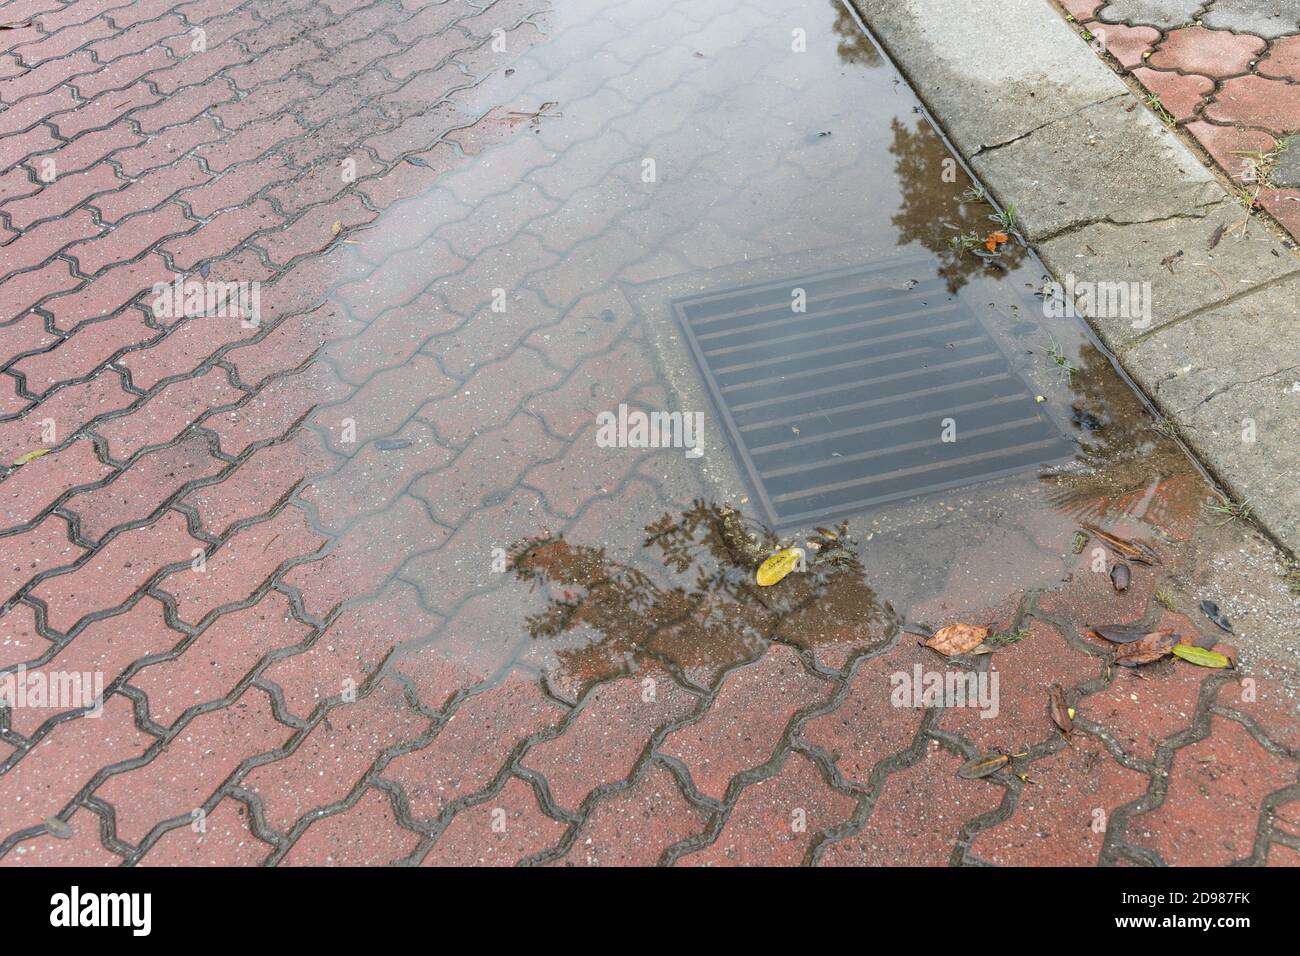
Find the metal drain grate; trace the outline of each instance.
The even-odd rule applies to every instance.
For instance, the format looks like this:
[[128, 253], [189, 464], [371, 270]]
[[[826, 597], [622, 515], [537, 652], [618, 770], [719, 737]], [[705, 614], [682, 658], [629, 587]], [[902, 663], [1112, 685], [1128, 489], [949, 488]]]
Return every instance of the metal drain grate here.
[[[912, 275], [933, 273], [928, 263], [915, 271], [893, 260], [882, 264], [736, 288], [675, 300], [673, 306], [726, 428], [771, 523], [776, 527], [828, 518], [885, 502], [1001, 476], [1071, 456], [1075, 446], [1045, 414], [972, 311], [937, 278], [916, 281]], [[945, 417], [956, 422], [956, 442], [940, 440]], [[806, 313], [791, 310], [794, 289], [805, 291]]]

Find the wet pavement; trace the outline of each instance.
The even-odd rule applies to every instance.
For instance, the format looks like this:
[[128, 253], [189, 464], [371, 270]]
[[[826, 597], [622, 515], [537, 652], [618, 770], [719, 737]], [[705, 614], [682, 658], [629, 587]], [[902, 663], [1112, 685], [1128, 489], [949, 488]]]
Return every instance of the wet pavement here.
[[[3, 381], [0, 667], [32, 687], [75, 673], [102, 677], [103, 712], [32, 697], [0, 716], [0, 863], [645, 864], [1295, 864], [1300, 857], [1295, 597], [1280, 553], [1245, 521], [1213, 511], [1214, 490], [1075, 317], [1051, 318], [1043, 268], [980, 192], [848, 8], [836, 3], [440, 3], [172, 2], [75, 4], [36, 0], [8, 5], [0, 74]], [[1218, 671], [1173, 658], [1125, 669], [1092, 627], [1139, 622], [1232, 654], [1238, 667]], [[990, 625], [992, 652], [945, 659], [919, 642], [952, 622]], [[1118, 592], [1104, 533], [1147, 543], [1159, 555]], [[754, 583], [755, 564], [785, 545], [804, 546], [807, 566], [767, 589]], [[640, 412], [703, 424], [660, 448], [626, 426]], [[920, 692], [931, 676], [971, 675], [981, 695], [946, 707]], [[998, 752], [1015, 756], [991, 777], [958, 777], [964, 762]], [[1068, 739], [1053, 722], [1047, 695], [1059, 683], [1075, 715]], [[237, 282], [238, 310], [188, 295]], [[1199, 608], [1207, 599], [1232, 623], [1225, 634]]]
[[1167, 124], [1180, 127], [1258, 210], [1265, 210], [1294, 238], [1300, 236], [1300, 150], [1286, 148], [1289, 140], [1300, 128], [1300, 12], [1291, 5], [1244, 1], [1191, 4], [1177, 0], [1060, 0], [1061, 7], [1091, 45], [1109, 55], [1112, 64], [1139, 84]]

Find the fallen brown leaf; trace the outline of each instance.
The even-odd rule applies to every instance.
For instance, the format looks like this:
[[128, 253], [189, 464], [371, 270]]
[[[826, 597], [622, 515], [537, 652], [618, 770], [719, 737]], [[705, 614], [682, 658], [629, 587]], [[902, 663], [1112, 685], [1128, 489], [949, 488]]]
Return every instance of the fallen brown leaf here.
[[995, 754], [989, 756], [977, 757], [965, 763], [958, 771], [958, 777], [965, 779], [977, 779], [989, 776], [1007, 764], [1011, 758], [1005, 754]]
[[1055, 724], [1067, 735], [1072, 731], [1072, 720], [1063, 690], [1060, 684], [1054, 682], [1049, 689], [1050, 714]]
[[989, 633], [989, 627], [959, 623], [946, 626], [935, 633], [933, 637], [926, 641], [924, 645], [949, 657], [967, 653], [982, 644]]
[[1132, 667], [1159, 660], [1170, 654], [1177, 638], [1170, 627], [1150, 632], [1135, 642], [1120, 647], [1116, 653], [1116, 663], [1122, 666]]

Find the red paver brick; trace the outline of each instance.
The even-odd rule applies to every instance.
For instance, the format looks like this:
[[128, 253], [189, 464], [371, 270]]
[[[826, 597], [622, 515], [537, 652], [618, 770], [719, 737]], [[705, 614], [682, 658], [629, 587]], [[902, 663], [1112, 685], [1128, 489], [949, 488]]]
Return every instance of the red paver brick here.
[[346, 196], [339, 201], [311, 210], [282, 230], [270, 233], [258, 241], [273, 262], [284, 264], [299, 256], [325, 249], [345, 230], [368, 223], [376, 218], [376, 214], [363, 206], [356, 196]]
[[340, 813], [315, 820], [300, 837], [283, 860], [283, 866], [374, 866], [392, 863], [410, 856], [420, 842], [420, 836], [412, 831], [402, 829], [398, 823], [388, 796], [381, 790], [370, 787], [353, 807]]
[[1192, 74], [1184, 75], [1176, 73], [1158, 71], [1141, 67], [1134, 70], [1133, 74], [1144, 87], [1159, 98], [1162, 106], [1179, 122], [1183, 122], [1193, 116], [1207, 94], [1213, 90], [1214, 82], [1207, 77]]
[[144, 22], [116, 33], [109, 39], [95, 43], [91, 47], [101, 62], [107, 63], [122, 57], [141, 52], [157, 44], [161, 39], [184, 32], [185, 26], [177, 16], [167, 16], [150, 22]]
[[427, 746], [397, 758], [384, 770], [384, 777], [403, 785], [413, 818], [436, 818], [454, 801], [485, 789], [509, 760], [510, 753], [526, 737], [557, 726], [569, 710], [543, 694], [535, 676], [517, 670], [507, 674], [501, 684], [463, 700]]
[[[176, 195], [180, 190], [206, 182], [208, 178], [195, 160], [187, 158], [173, 166], [166, 166], [146, 173], [125, 188], [112, 193], [97, 196], [92, 204], [100, 213], [104, 222], [115, 223], [136, 210], [153, 208]], [[203, 212], [196, 210], [197, 215], [203, 216]], [[191, 194], [185, 197], [188, 202]]]
[[1278, 134], [1300, 129], [1300, 86], [1279, 80], [1250, 75], [1226, 80], [1204, 112], [1207, 117], [1217, 122], [1257, 127]]
[[185, 199], [196, 216], [207, 218], [219, 210], [242, 204], [268, 185], [288, 178], [294, 173], [285, 160], [278, 156], [272, 155], [260, 160], [237, 168], [197, 189], [186, 192]]
[[565, 825], [544, 814], [531, 787], [519, 778], [511, 777], [500, 793], [483, 803], [461, 810], [441, 834], [422, 863], [427, 866], [510, 866], [559, 842], [567, 829]]
[[39, 824], [63, 809], [100, 769], [110, 764], [140, 756], [154, 739], [135, 726], [132, 706], [129, 700], [119, 695], [108, 697], [100, 717], [85, 716], [59, 723], [14, 766], [0, 777], [0, 801], [5, 807], [5, 834]]
[[8, 474], [0, 484], [0, 526], [7, 528], [33, 520], [67, 490], [73, 487], [92, 483], [107, 476], [113, 469], [99, 461], [90, 440], [78, 440], [63, 448], [33, 460]]
[[[134, 662], [149, 655], [164, 652], [174, 647], [185, 635], [166, 626], [161, 603], [146, 595], [127, 611], [91, 622], [48, 663], [40, 669], [48, 673], [83, 674], [83, 685], [97, 690], [99, 679], [105, 689]], [[19, 733], [29, 737], [50, 715], [66, 708], [57, 708], [15, 712], [13, 727]]]
[[813, 762], [799, 753], [791, 752], [777, 776], [747, 786], [741, 793], [716, 840], [704, 849], [680, 858], [679, 865], [734, 865], [793, 866], [801, 862], [814, 835], [823, 830], [847, 822], [857, 806], [854, 799], [831, 788], [823, 779]]
[[62, 83], [79, 74], [92, 72], [96, 66], [89, 51], [81, 50], [67, 57], [48, 61], [13, 78], [0, 80], [0, 102], [13, 103], [25, 97], [47, 92]]
[[54, 422], [54, 438], [60, 441], [73, 434], [95, 416], [124, 408], [136, 400], [136, 396], [127, 393], [122, 387], [120, 377], [115, 374], [103, 374], [83, 383], [62, 388], [48, 397], [38, 406], [40, 413], [0, 423], [0, 460], [11, 461], [45, 440], [47, 420]]
[[[1300, 751], [1300, 703], [1283, 682], [1246, 675], [1239, 675], [1237, 681], [1225, 683], [1219, 690], [1216, 700], [1218, 706], [1236, 711], [1256, 721], [1265, 734], [1278, 745]], [[1300, 829], [1295, 835], [1300, 836]]]
[[196, 223], [187, 217], [181, 207], [174, 203], [168, 203], [157, 210], [144, 213], [119, 222], [111, 231], [96, 239], [74, 245], [67, 250], [67, 254], [76, 258], [81, 272], [90, 275], [97, 274], [107, 266], [136, 258], [165, 238], [195, 229]]
[[91, 215], [86, 209], [80, 209], [67, 216], [46, 222], [23, 234], [3, 247], [5, 254], [3, 269], [5, 275], [21, 270], [37, 267], [56, 252], [75, 241], [100, 234], [101, 228], [93, 222]]
[[228, 67], [249, 61], [250, 55], [231, 42], [215, 45], [215, 37], [202, 52], [182, 50], [180, 62], [169, 68], [157, 71], [150, 75], [151, 82], [165, 94], [173, 94], [178, 90], [206, 81]]
[[27, 229], [33, 222], [66, 213], [90, 196], [120, 187], [124, 183], [110, 166], [103, 165], [56, 179], [53, 183], [44, 184], [38, 193], [32, 196], [9, 204], [6, 208], [14, 225], [20, 229]]
[[219, 537], [224, 536], [234, 522], [268, 513], [298, 483], [327, 468], [334, 460], [324, 452], [315, 434], [300, 429], [289, 441], [267, 446], [257, 451], [219, 482], [199, 487], [181, 500], [197, 509], [205, 530]]
[[109, 778], [94, 793], [115, 808], [118, 838], [137, 845], [154, 825], [172, 818], [191, 816], [245, 760], [283, 747], [293, 730], [274, 720], [269, 696], [257, 688], [249, 688], [240, 698], [228, 706], [195, 717], [149, 764]]
[[291, 755], [253, 770], [245, 779], [244, 786], [262, 799], [269, 825], [284, 831], [309, 812], [344, 799], [384, 750], [415, 740], [428, 728], [429, 720], [411, 710], [399, 688], [391, 682], [381, 681], [367, 697], [331, 708]]
[[[7, 361], [24, 353], [35, 352], [57, 341], [58, 337], [46, 330], [44, 318], [37, 314], [28, 314], [12, 324], [0, 327], [0, 355], [5, 356]], [[20, 276], [53, 275], [57, 281], [61, 273], [66, 273], [66, 265], [60, 262], [52, 265], [64, 265], [64, 269], [50, 268], [34, 273], [25, 273]], [[20, 288], [19, 292], [26, 298], [29, 294]], [[0, 296], [7, 290], [0, 285]]]
[[1229, 126], [1221, 126], [1201, 121], [1188, 123], [1185, 127], [1233, 179], [1243, 183], [1244, 178], [1253, 167], [1249, 157], [1239, 154], [1243, 152], [1257, 152], [1267, 155], [1276, 145], [1274, 138], [1265, 133], [1254, 130], [1244, 130]]
[[[252, 320], [239, 314], [237, 304], [225, 307], [228, 314], [189, 316], [150, 349], [130, 352], [122, 357], [120, 364], [130, 371], [133, 385], [146, 390], [152, 389], [163, 379], [191, 372], [224, 345], [255, 337], [260, 330], [252, 325]], [[210, 407], [232, 401], [239, 393], [227, 392], [228, 385], [217, 386], [218, 379], [225, 383], [225, 371], [213, 368], [205, 376], [217, 375], [211, 379], [213, 394]]]
[[1033, 783], [1022, 788], [1017, 807], [1009, 819], [977, 834], [970, 847], [971, 854], [995, 865], [1020, 866], [1096, 866], [1110, 818], [1116, 808], [1144, 794], [1150, 781], [1145, 775], [1118, 765], [1099, 741], [1076, 734], [1069, 746], [1028, 766], [1025, 770]]
[[70, 90], [64, 86], [47, 93], [27, 98], [8, 108], [0, 117], [0, 135], [6, 136], [31, 129], [35, 124], [60, 111], [73, 108], [77, 105], [77, 101]]
[[[557, 455], [563, 447], [547, 436], [538, 422], [529, 416], [517, 416], [499, 430], [480, 435], [446, 468], [419, 480], [412, 488], [412, 493], [427, 503], [433, 516], [449, 526], [457, 526], [471, 509], [478, 507], [489, 496], [503, 494], [513, 487], [530, 464]], [[545, 493], [552, 510], [559, 514], [576, 514], [576, 508], [567, 508], [568, 499], [556, 500], [553, 488], [547, 485], [544, 465], [541, 474], [536, 470], [529, 472], [528, 483]], [[587, 474], [594, 491], [616, 486], [617, 482], [607, 469], [594, 469]], [[634, 456], [624, 456], [618, 478], [626, 473], [628, 463], [635, 460]], [[581, 464], [572, 466], [574, 471], [580, 470]]]
[[65, 506], [79, 516], [81, 536], [96, 542], [113, 528], [124, 523], [145, 518], [186, 483], [217, 474], [226, 464], [211, 457], [204, 436], [194, 435], [176, 444], [145, 453], [107, 484], [97, 489], [80, 493], [69, 499]]
[[22, 134], [6, 136], [0, 147], [0, 169], [6, 169], [34, 153], [51, 149], [60, 144], [51, 131], [43, 125]]
[[168, 831], [141, 857], [138, 866], [253, 866], [264, 860], [275, 849], [252, 835], [247, 807], [232, 798], [224, 797], [212, 812], [194, 820], [188, 825]]
[[1209, 29], [1201, 26], [1190, 26], [1169, 31], [1152, 56], [1148, 59], [1148, 65], [1159, 69], [1167, 69], [1219, 78], [1247, 72], [1251, 64], [1264, 50], [1267, 45], [1263, 39], [1247, 34], [1237, 34], [1229, 31]]
[[446, 530], [430, 523], [418, 503], [404, 496], [389, 511], [363, 518], [351, 527], [332, 551], [318, 560], [299, 565], [285, 574], [285, 582], [301, 590], [304, 606], [310, 613], [323, 616], [344, 599], [377, 591], [407, 558], [416, 553], [438, 547], [446, 539]]
[[[1048, 714], [1048, 696], [1051, 684], [1058, 683], [1067, 690], [1101, 674], [1105, 666], [1104, 661], [1074, 649], [1053, 626], [1036, 620], [1030, 622], [1028, 636], [988, 656], [988, 688], [995, 701], [995, 708], [987, 710], [975, 707], [949, 708], [942, 715], [940, 726], [945, 730], [960, 734], [982, 752], [1000, 749], [1008, 753], [1022, 752], [1028, 746], [1050, 738], [1057, 732]], [[937, 655], [928, 669], [943, 671], [961, 670]], [[994, 673], [997, 677], [996, 692], [993, 683]]]
[[200, 227], [192, 234], [168, 244], [167, 249], [171, 254], [173, 263], [180, 269], [189, 270], [202, 262], [228, 253], [246, 241], [253, 233], [276, 225], [280, 221], [268, 202], [258, 200], [249, 206], [241, 207], [222, 213]]
[[882, 865], [943, 866], [949, 864], [962, 825], [973, 818], [997, 808], [1004, 791], [993, 779], [961, 780], [955, 774], [964, 761], [960, 757], [941, 750], [932, 742], [916, 765], [895, 771], [888, 776], [871, 816], [861, 831], [828, 845], [820, 860], [823, 865], [842, 866], [878, 866]]
[[49, 626], [66, 634], [85, 614], [116, 607], [147, 582], [161, 566], [178, 561], [188, 561], [194, 548], [201, 544], [188, 534], [183, 517], [175, 512], [169, 512], [152, 525], [124, 532], [93, 555], [72, 573], [47, 579], [31, 591], [31, 595], [47, 603]]
[[866, 786], [873, 768], [883, 760], [910, 748], [927, 710], [919, 706], [901, 709], [892, 702], [896, 674], [910, 680], [917, 664], [926, 669], [934, 669], [939, 660], [904, 637], [899, 646], [889, 653], [864, 660], [855, 669], [846, 698], [834, 711], [805, 721], [800, 731], [803, 740], [826, 751], [847, 780]]
[[1297, 781], [1297, 763], [1266, 752], [1239, 723], [1212, 716], [1210, 737], [1177, 750], [1169, 776], [1167, 793], [1162, 805], [1130, 819], [1127, 830], [1129, 842], [1156, 850], [1169, 865], [1221, 866], [1250, 857], [1253, 850], [1262, 801], [1269, 794]]
[[171, 726], [187, 708], [216, 701], [232, 692], [244, 676], [268, 653], [298, 644], [310, 633], [311, 628], [291, 617], [288, 599], [281, 592], [271, 591], [253, 606], [224, 614], [216, 618], [179, 657], [147, 666], [132, 676], [131, 684], [148, 696], [150, 718], [164, 726]]
[[797, 654], [783, 645], [773, 645], [760, 660], [727, 673], [713, 703], [702, 719], [669, 735], [658, 750], [685, 763], [697, 788], [706, 795], [722, 800], [734, 775], [759, 767], [775, 755], [792, 715], [829, 697], [832, 686], [807, 674]]
[[190, 122], [161, 132], [145, 144], [118, 153], [115, 158], [124, 173], [133, 177], [139, 176], [147, 170], [169, 165], [199, 145], [219, 139], [222, 135], [210, 118], [200, 117]]
[[633, 678], [621, 679], [597, 686], [582, 703], [581, 709], [560, 737], [534, 746], [522, 757], [522, 763], [545, 776], [556, 804], [575, 811], [594, 788], [603, 783], [611, 783], [626, 779], [643, 753], [647, 742], [657, 730], [685, 716], [695, 704], [695, 698], [683, 690], [664, 672], [648, 669]]
[[107, 128], [128, 112], [140, 107], [150, 106], [160, 101], [160, 97], [141, 82], [128, 89], [111, 91], [100, 95], [90, 102], [72, 111], [60, 114], [50, 120], [62, 138], [71, 139], [87, 131]]
[[1153, 28], [1142, 26], [1134, 27], [1100, 22], [1089, 26], [1090, 30], [1107, 52], [1114, 56], [1124, 67], [1131, 68], [1143, 63], [1143, 54], [1149, 51], [1160, 37], [1160, 32]]
[[1274, 40], [1269, 47], [1268, 54], [1256, 64], [1256, 72], [1264, 76], [1300, 82], [1300, 36], [1289, 36]]
[[0, 657], [0, 667], [7, 668], [35, 660], [49, 650], [51, 643], [37, 632], [34, 609], [30, 605], [19, 603], [0, 613]]
[[30, 531], [0, 538], [0, 605], [12, 597], [20, 587], [42, 572], [69, 565], [84, 553], [86, 549], [70, 542], [68, 521], [57, 515], [48, 515]]
[[133, 117], [140, 129], [147, 133], [156, 133], [167, 127], [176, 126], [194, 118], [211, 107], [234, 98], [234, 93], [229, 82], [223, 78], [215, 78], [207, 82], [177, 92], [156, 106], [137, 111]]
[[[48, 159], [53, 161], [53, 169], [59, 177], [94, 165], [115, 152], [137, 146], [143, 141], [142, 137], [134, 133], [124, 124], [118, 123], [104, 130], [93, 131], [82, 135], [58, 149], [40, 156], [30, 157], [24, 165], [39, 177]], [[124, 166], [123, 171], [130, 175], [131, 171]]]
[[[69, 264], [62, 260], [56, 260], [38, 269], [16, 275], [0, 283], [0, 297], [6, 304], [6, 310], [15, 315], [36, 304], [42, 297], [75, 287], [83, 280], [72, 277]], [[13, 326], [7, 326], [0, 334], [3, 338], [3, 354], [5, 362], [24, 349], [13, 345], [12, 340], [16, 338], [26, 341], [30, 334], [26, 332], [16, 337], [9, 331]]]
[[360, 443], [393, 434], [432, 397], [449, 395], [455, 388], [455, 382], [442, 373], [436, 361], [418, 354], [404, 365], [378, 373], [344, 403], [322, 410], [313, 417], [313, 422], [327, 430], [331, 447], [341, 452], [350, 450], [344, 439], [342, 422], [349, 419], [355, 423], [356, 441]]
[[272, 380], [261, 388], [251, 399], [237, 409], [221, 412], [204, 421], [204, 425], [219, 435], [222, 452], [238, 457], [251, 443], [280, 436], [309, 413], [317, 404], [337, 399], [346, 392], [324, 365], [314, 364], [302, 372]]
[[255, 159], [286, 140], [300, 135], [305, 128], [291, 115], [284, 115], [245, 126], [220, 143], [200, 147], [195, 153], [205, 160], [209, 168], [216, 172], [221, 172], [239, 163], [247, 162]]
[[281, 321], [261, 340], [246, 346], [239, 346], [226, 353], [226, 358], [237, 370], [242, 381], [250, 385], [257, 385], [272, 374], [291, 370], [300, 366], [329, 343], [342, 336], [352, 335], [364, 326], [351, 319], [334, 303], [327, 303], [317, 309], [289, 316]]
[[85, 809], [79, 809], [66, 821], [74, 833], [70, 838], [62, 839], [48, 834], [21, 842], [8, 854], [0, 860], [0, 866], [25, 866], [98, 867], [121, 866], [122, 858], [105, 849], [101, 841], [101, 819], [94, 813]]
[[702, 832], [708, 816], [705, 812], [686, 801], [671, 773], [658, 766], [650, 766], [639, 782], [628, 789], [611, 795], [596, 803], [582, 825], [572, 845], [560, 863], [571, 866], [653, 866], [670, 846]]
[[158, 587], [176, 598], [178, 618], [190, 624], [196, 624], [216, 607], [250, 598], [283, 561], [313, 553], [325, 540], [309, 530], [300, 509], [288, 507], [270, 519], [241, 529], [207, 556], [205, 570], [197, 571], [191, 567], [176, 572], [161, 581]]
[[124, 462], [143, 447], [170, 442], [209, 409], [234, 402], [244, 395], [227, 383], [225, 370], [215, 367], [200, 376], [171, 383], [126, 415], [97, 425], [96, 431], [108, 444], [110, 456]]
[[212, 112], [219, 118], [226, 129], [235, 130], [279, 112], [289, 103], [301, 98], [319, 94], [318, 90], [299, 76], [293, 75], [276, 82], [259, 87], [245, 96], [217, 107]]
[[86, 321], [116, 314], [136, 299], [149, 294], [156, 283], [170, 281], [172, 274], [159, 256], [151, 255], [137, 262], [127, 262], [108, 269], [74, 291], [48, 300], [43, 306], [53, 315], [55, 327], [61, 331], [70, 332]]
[[160, 47], [154, 47], [144, 51], [114, 60], [96, 72], [82, 75], [72, 79], [71, 84], [82, 97], [89, 98], [108, 90], [117, 89], [127, 86], [153, 71], [175, 62], [167, 50]]
[[378, 442], [369, 443], [334, 472], [320, 477], [302, 490], [298, 498], [314, 509], [316, 520], [328, 530], [341, 530], [358, 518], [388, 509], [402, 496], [402, 490], [420, 475], [431, 470], [443, 468], [451, 457], [451, 452], [435, 442], [426, 426], [415, 421], [387, 440], [405, 443], [402, 447], [380, 447]]
[[1258, 197], [1261, 204], [1285, 228], [1294, 236], [1300, 236], [1300, 189], [1262, 189]]

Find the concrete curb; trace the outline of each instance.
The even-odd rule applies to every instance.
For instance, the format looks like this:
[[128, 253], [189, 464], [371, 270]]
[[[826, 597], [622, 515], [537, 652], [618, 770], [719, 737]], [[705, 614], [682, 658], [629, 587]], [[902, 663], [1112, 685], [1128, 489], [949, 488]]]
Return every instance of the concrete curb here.
[[1236, 502], [1249, 501], [1254, 518], [1292, 555], [1300, 551], [1300, 479], [1295, 468], [1300, 442], [1300, 259], [1257, 224], [1229, 232], [1211, 249], [1212, 237], [1242, 221], [1245, 213], [1206, 167], [1073, 32], [1047, 0], [967, 0], [956, 10], [951, 0], [851, 0], [854, 6], [961, 153], [1003, 207], [1015, 206], [1024, 234], [1059, 281], [1151, 283], [1151, 325], [1136, 325], [1127, 317], [1087, 316], [1097, 334]]

